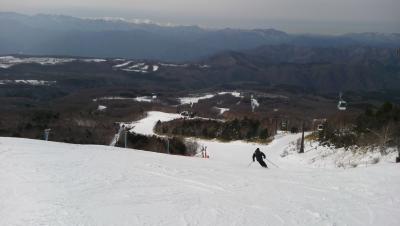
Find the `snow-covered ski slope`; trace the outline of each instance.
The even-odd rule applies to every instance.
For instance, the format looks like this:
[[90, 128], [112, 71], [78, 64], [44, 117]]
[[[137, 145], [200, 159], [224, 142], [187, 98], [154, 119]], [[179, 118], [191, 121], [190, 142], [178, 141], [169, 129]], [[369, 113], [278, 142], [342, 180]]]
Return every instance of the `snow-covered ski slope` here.
[[[284, 148], [300, 136], [282, 134], [267, 146], [260, 146], [270, 160], [281, 167], [279, 169], [267, 163], [271, 169], [263, 169], [256, 163], [250, 164], [251, 155], [257, 145], [243, 142], [221, 143], [214, 141], [198, 141], [207, 146], [211, 157], [207, 159], [169, 155], [104, 146], [68, 144], [16, 138], [0, 138], [0, 225], [182, 225], [364, 225], [400, 225], [400, 166], [385, 162], [367, 167], [348, 169], [307, 167], [303, 161], [295, 161], [295, 155], [289, 159], [279, 157]], [[150, 117], [140, 122], [152, 125]], [[135, 129], [147, 128], [136, 125]], [[148, 115], [161, 115], [154, 112]]]

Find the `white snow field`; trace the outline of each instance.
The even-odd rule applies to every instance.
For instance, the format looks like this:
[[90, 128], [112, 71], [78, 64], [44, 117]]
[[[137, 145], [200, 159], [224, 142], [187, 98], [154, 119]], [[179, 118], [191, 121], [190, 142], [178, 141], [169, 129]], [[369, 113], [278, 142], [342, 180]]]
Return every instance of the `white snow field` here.
[[159, 119], [162, 122], [169, 121], [175, 119], [184, 117], [179, 114], [166, 113], [162, 112], [154, 111], [149, 111], [151, 112], [147, 112], [147, 117], [144, 118], [136, 122], [134, 122], [130, 124], [129, 125], [125, 124], [128, 128], [132, 128], [130, 131], [141, 134], [146, 135], [155, 135], [153, 131], [153, 129]]
[[178, 98], [178, 99], [182, 105], [185, 104], [191, 104], [198, 103], [200, 100], [213, 98], [216, 95], [212, 94], [207, 94], [202, 96], [186, 97]]
[[[348, 169], [338, 168], [316, 168], [301, 160], [305, 155], [293, 154], [288, 158], [279, 156], [300, 135], [280, 134], [270, 145], [259, 145], [243, 142], [222, 143], [214, 141], [198, 141], [203, 145], [207, 145], [210, 159], [178, 156], [105, 146], [68, 144], [16, 138], [0, 138], [0, 225], [174, 225], [344, 225], [400, 225], [400, 165], [382, 161], [378, 164]], [[135, 123], [133, 130], [147, 134], [152, 134], [151, 126], [159, 119], [166, 120], [178, 117], [174, 114], [150, 112], [148, 117]], [[251, 164], [251, 155], [258, 146], [278, 168], [267, 162], [269, 169], [262, 169], [257, 162]]]
[[238, 98], [243, 98], [243, 97], [240, 92], [234, 91], [232, 92], [219, 92], [215, 94], [208, 94], [192, 96], [188, 97], [184, 97], [178, 98], [178, 99], [182, 105], [187, 104], [193, 104], [197, 103], [201, 100], [208, 99], [210, 99], [216, 96], [217, 95], [231, 95]]

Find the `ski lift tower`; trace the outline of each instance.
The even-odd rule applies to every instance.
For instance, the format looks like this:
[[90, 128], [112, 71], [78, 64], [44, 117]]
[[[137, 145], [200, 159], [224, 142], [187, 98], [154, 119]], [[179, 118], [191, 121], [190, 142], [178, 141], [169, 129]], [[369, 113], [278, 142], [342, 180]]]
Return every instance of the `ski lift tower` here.
[[397, 145], [398, 157], [396, 157], [396, 163], [400, 163], [400, 137], [398, 138], [397, 139]]
[[165, 138], [165, 139], [167, 147], [166, 146], [166, 150], [167, 154], [170, 154], [170, 142], [168, 137]]
[[299, 153], [304, 153], [304, 138], [305, 140], [304, 134], [304, 130], [305, 124], [303, 119], [302, 126], [302, 133], [301, 142], [300, 146], [301, 144], [300, 148]]
[[278, 108], [274, 108], [273, 111], [273, 120], [275, 121], [274, 125], [275, 124], [274, 126], [275, 134], [276, 135], [278, 131], [278, 126], [279, 116], [279, 112], [278, 114], [279, 109]]
[[52, 129], [48, 128], [44, 130], [44, 140], [47, 141], [48, 141], [49, 135], [49, 134], [51, 130]]
[[127, 148], [127, 140], [128, 132], [129, 132], [128, 128], [124, 128], [124, 147]]

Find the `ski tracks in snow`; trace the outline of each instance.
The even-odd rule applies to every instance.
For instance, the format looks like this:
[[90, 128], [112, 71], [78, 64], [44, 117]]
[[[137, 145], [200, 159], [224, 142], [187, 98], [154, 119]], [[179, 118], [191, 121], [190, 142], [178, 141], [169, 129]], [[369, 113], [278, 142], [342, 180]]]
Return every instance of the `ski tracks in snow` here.
[[384, 164], [366, 168], [344, 169], [325, 169], [304, 167], [304, 163], [283, 160], [279, 155], [287, 144], [296, 139], [298, 135], [285, 135], [278, 138], [269, 145], [261, 147], [269, 159], [280, 166], [280, 168], [263, 169], [256, 163], [246, 167], [257, 144], [241, 142], [221, 143], [213, 141], [202, 141], [208, 148], [211, 158], [206, 159], [167, 155], [105, 146], [76, 145], [11, 138], [0, 138], [0, 217], [0, 225], [175, 225], [308, 225], [361, 225], [382, 225], [395, 226], [400, 225], [400, 199], [397, 194], [400, 189], [400, 166]]

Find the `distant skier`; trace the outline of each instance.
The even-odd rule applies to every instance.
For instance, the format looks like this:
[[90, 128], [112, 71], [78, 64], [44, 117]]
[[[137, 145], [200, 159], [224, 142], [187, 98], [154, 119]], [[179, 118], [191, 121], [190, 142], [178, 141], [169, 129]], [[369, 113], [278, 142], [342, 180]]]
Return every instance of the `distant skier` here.
[[261, 152], [259, 148], [257, 148], [254, 153], [252, 157], [254, 163], [255, 159], [257, 159], [257, 160], [262, 167], [267, 168], [268, 168], [266, 164], [266, 163], [262, 160], [266, 158], [265, 154], [262, 152]]

